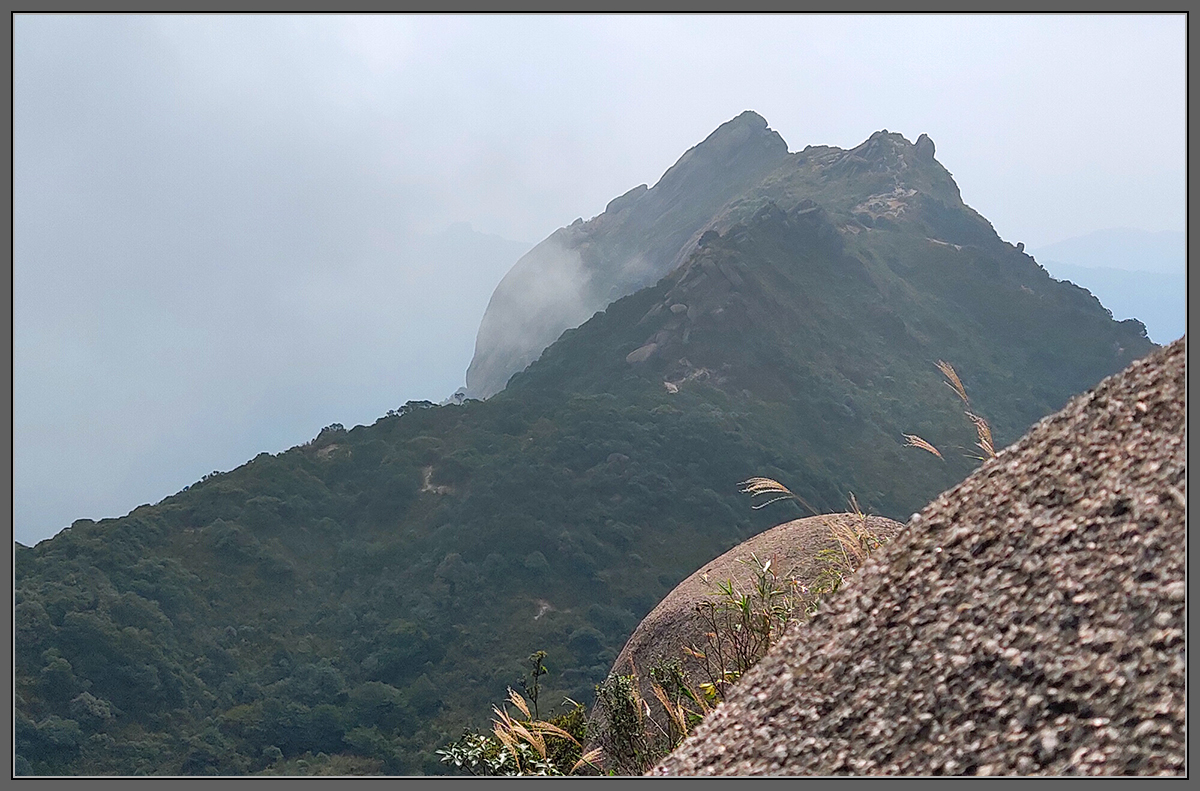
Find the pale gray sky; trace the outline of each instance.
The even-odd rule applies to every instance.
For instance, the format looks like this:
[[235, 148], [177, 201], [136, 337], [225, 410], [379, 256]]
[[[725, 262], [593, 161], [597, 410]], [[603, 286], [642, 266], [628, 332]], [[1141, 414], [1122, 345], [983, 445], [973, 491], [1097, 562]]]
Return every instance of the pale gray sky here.
[[796, 151], [809, 144], [856, 145], [878, 129], [931, 136], [968, 203], [990, 219], [1002, 237], [1036, 247], [1109, 227], [1185, 229], [1185, 21], [1183, 16], [859, 16], [16, 16], [14, 21], [14, 520], [17, 540], [31, 544], [82, 517], [116, 516], [167, 496], [207, 473], [306, 441], [328, 423], [365, 424], [409, 399], [441, 400], [461, 384], [486, 297], [523, 248], [473, 236], [430, 238], [454, 222], [528, 246], [640, 183], [653, 184], [684, 151], [743, 110], [755, 109]]

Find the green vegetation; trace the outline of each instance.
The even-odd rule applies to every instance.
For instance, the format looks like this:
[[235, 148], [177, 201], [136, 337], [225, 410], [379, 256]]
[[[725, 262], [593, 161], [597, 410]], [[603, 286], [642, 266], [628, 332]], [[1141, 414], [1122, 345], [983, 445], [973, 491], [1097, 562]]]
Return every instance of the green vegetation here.
[[598, 751], [582, 754], [582, 743], [586, 731], [585, 706], [569, 699], [564, 700], [565, 712], [548, 721], [541, 720], [531, 712], [523, 696], [509, 689], [509, 702], [516, 707], [522, 716], [514, 717], [506, 707], [494, 707], [493, 736], [467, 730], [457, 741], [436, 752], [442, 762], [465, 774], [491, 776], [563, 776], [594, 768], [593, 762], [598, 756]]
[[458, 740], [435, 752], [444, 764], [464, 774], [490, 776], [562, 776], [593, 768], [599, 751], [582, 752], [582, 744], [586, 734], [586, 710], [583, 705], [568, 698], [563, 701], [564, 712], [548, 721], [541, 720], [538, 704], [541, 688], [540, 679], [549, 672], [543, 663], [547, 652], [538, 650], [529, 656], [529, 683], [523, 678], [520, 683], [530, 696], [534, 706], [532, 714], [523, 696], [508, 689], [508, 701], [524, 716], [514, 717], [506, 706], [493, 708], [492, 736], [466, 729]]
[[772, 559], [763, 561], [753, 554], [746, 563], [752, 566], [755, 582], [749, 590], [740, 590], [732, 579], [712, 582], [715, 595], [696, 606], [707, 628], [705, 646], [683, 646], [681, 650], [702, 661], [707, 678], [699, 686], [705, 697], [714, 704], [725, 697], [728, 688], [761, 659], [784, 632], [800, 602], [803, 592], [795, 580], [781, 581], [772, 567]]

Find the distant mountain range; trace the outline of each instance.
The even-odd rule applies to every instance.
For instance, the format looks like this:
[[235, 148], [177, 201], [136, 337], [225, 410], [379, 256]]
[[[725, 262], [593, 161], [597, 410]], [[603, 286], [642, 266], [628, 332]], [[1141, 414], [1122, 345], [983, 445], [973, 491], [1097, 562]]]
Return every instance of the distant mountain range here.
[[1151, 232], [1135, 229], [1120, 228], [1102, 230], [1029, 251], [1054, 277], [1076, 283], [1092, 292], [1116, 319], [1136, 318], [1145, 323], [1150, 339], [1164, 345], [1186, 332], [1186, 233], [1173, 231]]
[[1039, 261], [1043, 259], [1075, 266], [1182, 275], [1186, 268], [1186, 233], [1177, 231], [1152, 232], [1130, 228], [1114, 228], [1101, 230], [1029, 250]]
[[[541, 680], [543, 714], [568, 696], [586, 705], [636, 624], [676, 584], [723, 551], [802, 510], [751, 511], [737, 483], [756, 474], [780, 479], [816, 511], [843, 511], [851, 492], [867, 511], [901, 520], [968, 475], [982, 451], [964, 408], [986, 418], [999, 448], [1097, 382], [1155, 349], [1140, 321], [1116, 321], [1088, 291], [1052, 277], [965, 204], [930, 140], [882, 130], [852, 149], [813, 145], [792, 154], [763, 118], [749, 111], [728, 122], [681, 158], [653, 188], [639, 187], [612, 202], [601, 216], [561, 229], [521, 259], [495, 291], [479, 331], [469, 387], [491, 398], [441, 406], [413, 401], [363, 427], [326, 426], [311, 442], [205, 478], [171, 497], [117, 519], [83, 520], [35, 547], [15, 547], [16, 769], [19, 774], [431, 773], [445, 771], [433, 751], [471, 726], [482, 729], [508, 687], [518, 687], [529, 652], [543, 648], [551, 674]], [[969, 408], [942, 382], [936, 361], [953, 363], [970, 399]], [[908, 432], [940, 447], [941, 457], [904, 444]]]

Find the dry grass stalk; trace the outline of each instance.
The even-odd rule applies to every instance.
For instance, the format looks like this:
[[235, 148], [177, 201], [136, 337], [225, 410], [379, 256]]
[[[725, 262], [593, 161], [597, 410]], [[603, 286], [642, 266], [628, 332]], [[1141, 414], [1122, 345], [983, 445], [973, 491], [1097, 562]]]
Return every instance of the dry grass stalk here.
[[983, 452], [986, 458], [994, 458], [996, 454], [994, 448], [992, 434], [988, 423], [985, 418], [970, 412], [966, 412], [965, 414], [975, 427], [978, 437], [977, 445]]
[[568, 740], [578, 746], [578, 741], [568, 732], [561, 728], [549, 722], [542, 721], [534, 722], [532, 727], [540, 734], [544, 734], [548, 733]]
[[960, 398], [968, 407], [970, 403], [965, 388], [952, 366], [948, 363], [942, 360], [938, 360], [935, 365], [946, 377], [948, 381], [946, 383]]
[[905, 447], [914, 447], [926, 450], [944, 461], [944, 458], [938, 449], [922, 438], [913, 434], [903, 434], [906, 441]]
[[519, 768], [519, 752], [516, 747], [517, 741], [505, 724], [499, 721], [493, 721], [493, 731], [496, 737], [511, 753]]
[[509, 693], [509, 699], [525, 716], [527, 720], [531, 719], [531, 715], [528, 707], [521, 695], [510, 688], [508, 691]]
[[632, 686], [632, 700], [637, 713], [639, 726], [643, 725], [645, 717], [650, 714], [650, 708], [648, 703], [642, 699], [638, 682], [639, 678], [632, 656], [629, 659], [630, 672], [634, 682]]
[[864, 562], [870, 552], [883, 543], [866, 528], [866, 515], [858, 509], [856, 501], [851, 494], [851, 507], [859, 518], [858, 524], [848, 523], [835, 519], [829, 521], [828, 526], [831, 534], [837, 543], [847, 572], [853, 572]]
[[763, 477], [752, 477], [738, 484], [740, 493], [749, 494], [752, 498], [763, 495], [776, 495], [766, 502], [752, 505], [752, 509], [757, 510], [782, 500], [791, 499], [799, 503], [809, 510], [814, 515], [819, 515], [819, 512], [800, 496], [790, 491], [787, 487], [775, 480]]
[[[986, 419], [968, 409], [963, 412], [976, 429], [977, 439], [976, 446], [983, 452], [982, 456], [966, 454], [970, 458], [982, 461], [995, 457], [996, 453], [991, 428]], [[964, 385], [952, 366], [943, 360], [938, 360], [935, 364], [946, 378], [945, 384], [952, 389], [966, 405], [970, 404]], [[918, 447], [936, 455], [944, 460], [941, 453], [930, 443], [916, 435], [904, 434], [906, 442], [905, 446]]]
[[590, 766], [595, 766], [595, 761], [602, 756], [604, 750], [596, 748], [582, 755], [580, 759], [572, 766], [570, 773], [573, 774], [585, 765]]
[[503, 718], [503, 727], [507, 729], [510, 735], [514, 735], [519, 737], [534, 747], [542, 758], [546, 758], [546, 749], [544, 740], [539, 734], [532, 732], [519, 723], [511, 719], [506, 713], [496, 709], [497, 713]]
[[654, 694], [664, 708], [671, 722], [683, 739], [687, 737], [689, 730], [687, 723], [687, 713], [681, 703], [672, 703], [662, 686], [657, 682], [652, 682], [651, 686]]
[[[544, 735], [548, 734], [565, 739], [578, 746], [580, 742], [568, 732], [553, 723], [533, 719], [528, 706], [523, 697], [510, 688], [508, 700], [524, 714], [526, 721], [522, 723], [515, 720], [504, 709], [493, 707], [496, 717], [493, 721], [493, 731], [497, 739], [507, 748], [520, 770], [520, 753], [517, 747], [519, 741], [524, 741], [534, 748], [544, 761], [547, 757], [547, 748]], [[597, 751], [593, 751], [582, 757], [572, 768], [571, 773], [586, 764], [591, 764]]]
[[858, 519], [863, 530], [865, 530], [866, 524], [866, 515], [861, 508], [853, 492], [848, 493], [848, 503], [851, 511]]

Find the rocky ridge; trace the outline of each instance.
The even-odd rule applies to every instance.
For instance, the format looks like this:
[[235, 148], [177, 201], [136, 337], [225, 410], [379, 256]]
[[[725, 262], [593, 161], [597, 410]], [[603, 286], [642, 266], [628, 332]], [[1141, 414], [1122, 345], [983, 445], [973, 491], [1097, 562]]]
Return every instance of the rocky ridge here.
[[602, 214], [558, 230], [517, 262], [495, 291], [480, 326], [474, 356], [467, 373], [466, 395], [485, 399], [504, 388], [509, 378], [533, 361], [565, 330], [576, 326], [613, 301], [652, 284], [687, 261], [704, 235], [737, 230], [769, 204], [786, 213], [817, 205], [832, 218], [837, 231], [849, 235], [914, 227], [937, 244], [982, 246], [992, 255], [1004, 255], [1006, 246], [985, 219], [965, 205], [950, 173], [934, 158], [935, 146], [926, 134], [913, 143], [897, 133], [881, 130], [853, 149], [814, 145], [790, 154], [784, 141], [760, 115], [748, 110], [723, 125], [681, 157], [652, 188], [642, 184], [610, 202]]

